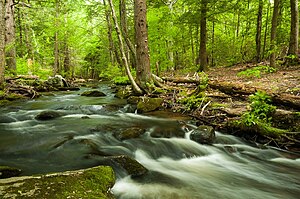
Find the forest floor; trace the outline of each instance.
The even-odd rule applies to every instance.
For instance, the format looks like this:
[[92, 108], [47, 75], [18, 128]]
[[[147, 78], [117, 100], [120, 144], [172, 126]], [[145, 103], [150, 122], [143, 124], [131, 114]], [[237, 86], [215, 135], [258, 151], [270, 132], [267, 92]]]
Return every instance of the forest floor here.
[[[247, 64], [241, 64], [230, 67], [212, 68], [205, 73], [208, 75], [208, 88], [204, 91], [207, 98], [197, 109], [185, 112], [197, 120], [199, 125], [209, 125], [222, 132], [228, 133], [242, 137], [249, 141], [257, 142], [266, 145], [271, 145], [285, 149], [300, 152], [300, 66], [281, 67], [274, 71], [266, 71], [262, 70], [257, 73], [256, 69], [257, 65]], [[263, 91], [272, 98], [272, 105], [276, 105], [276, 113], [272, 116], [273, 123], [273, 127], [286, 130], [286, 134], [282, 134], [282, 136], [276, 137], [266, 134], [260, 134], [260, 129], [256, 128], [241, 129], [228, 127], [229, 121], [236, 120], [241, 120], [241, 116], [246, 112], [250, 110], [250, 103], [249, 96], [256, 93], [258, 91]], [[192, 86], [188, 83], [181, 82], [176, 85], [184, 89], [189, 88], [191, 94], [197, 85]], [[176, 74], [172, 77], [176, 79], [190, 79], [194, 76], [191, 74], [188, 75]], [[248, 71], [243, 75], [239, 75], [244, 71]], [[175, 109], [179, 108], [175, 106]]]

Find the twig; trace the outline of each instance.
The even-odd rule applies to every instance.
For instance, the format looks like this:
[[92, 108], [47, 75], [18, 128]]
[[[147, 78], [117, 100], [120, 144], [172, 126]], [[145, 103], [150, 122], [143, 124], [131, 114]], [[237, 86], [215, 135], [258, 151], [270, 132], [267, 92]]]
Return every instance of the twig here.
[[203, 115], [205, 109], [211, 102], [210, 100], [208, 103], [204, 105], [200, 114], [201, 115]]

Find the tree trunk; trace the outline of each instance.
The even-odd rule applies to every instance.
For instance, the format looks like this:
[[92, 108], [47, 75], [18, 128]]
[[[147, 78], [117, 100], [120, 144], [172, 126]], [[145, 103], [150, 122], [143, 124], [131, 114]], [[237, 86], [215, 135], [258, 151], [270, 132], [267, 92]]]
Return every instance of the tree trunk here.
[[120, 48], [122, 56], [122, 60], [125, 67], [126, 72], [131, 83], [134, 91], [140, 94], [144, 93], [143, 92], [140, 88], [136, 83], [130, 71], [130, 70], [126, 56], [124, 49], [124, 46], [122, 38], [120, 29], [118, 23], [114, 7], [112, 0], [109, 0], [109, 3], [112, 13], [113, 20], [115, 25], [115, 29], [118, 37], [119, 45], [120, 43]]
[[5, 38], [6, 44], [6, 63], [9, 69], [13, 71], [17, 70], [16, 69], [16, 56], [15, 37], [15, 27], [14, 8], [14, 1], [12, 0], [7, 0], [6, 3], [6, 14], [5, 18], [6, 24], [6, 40]]
[[111, 13], [108, 7], [106, 7], [106, 0], [103, 0], [103, 3], [106, 8], [105, 14], [107, 25], [108, 30], [107, 34], [108, 32], [109, 47], [110, 59], [112, 60], [110, 60], [113, 65], [114, 65], [115, 61], [114, 57], [115, 47], [113, 42], [112, 33], [111, 15]]
[[298, 0], [290, 0], [291, 8], [291, 27], [290, 36], [289, 49], [288, 54], [291, 55], [297, 55], [298, 53], [298, 49], [299, 27], [299, 17], [298, 4]]
[[[136, 50], [134, 46], [130, 40], [129, 36], [128, 36], [127, 19], [126, 14], [127, 16], [126, 1], [127, 0], [120, 0], [120, 18], [121, 30], [125, 41], [127, 46], [129, 49], [133, 58], [133, 66], [136, 66]], [[127, 56], [127, 60], [129, 61], [130, 56]]]
[[206, 0], [202, 0], [201, 3], [201, 10], [200, 29], [200, 44], [199, 61], [199, 71], [203, 71], [207, 70], [208, 61], [207, 60], [207, 52], [206, 48], [207, 38], [207, 28], [206, 23], [207, 25], [207, 18], [206, 20], [207, 14], [207, 9], [208, 1]]
[[146, 17], [147, 11], [146, 4], [146, 0], [135, 0], [134, 3], [134, 19], [135, 25], [136, 41], [137, 63], [137, 82], [141, 88], [145, 89], [143, 90], [148, 90], [148, 86], [147, 84], [152, 82], [152, 79], [150, 65], [150, 60], [148, 44], [147, 18]]
[[257, 17], [257, 21], [256, 36], [256, 62], [259, 63], [261, 59], [261, 38], [262, 22], [262, 16], [263, 4], [263, 0], [259, 0], [259, 4]]
[[264, 40], [263, 48], [262, 57], [264, 59], [266, 49], [267, 37], [268, 30], [269, 18], [270, 6], [270, 2], [268, 2], [267, 12], [265, 25]]
[[58, 30], [58, 25], [59, 9], [59, 0], [56, 0], [55, 3], [55, 10], [56, 14], [55, 12], [56, 17], [55, 20], [55, 24], [56, 32], [54, 34], [54, 58], [53, 73], [54, 77], [58, 72], [59, 74], [59, 69], [60, 65], [59, 58], [59, 48], [58, 33], [59, 35], [57, 28]]
[[5, 7], [5, 0], [0, 0], [0, 86], [4, 83], [4, 79], [5, 63], [5, 13], [4, 15]]
[[279, 10], [280, 0], [274, 0], [274, 4], [272, 20], [271, 36], [271, 40], [270, 42], [271, 44], [270, 49], [271, 53], [270, 58], [270, 66], [272, 67], [276, 67], [276, 62], [275, 64], [276, 58], [275, 52], [276, 48], [276, 34], [278, 22]]

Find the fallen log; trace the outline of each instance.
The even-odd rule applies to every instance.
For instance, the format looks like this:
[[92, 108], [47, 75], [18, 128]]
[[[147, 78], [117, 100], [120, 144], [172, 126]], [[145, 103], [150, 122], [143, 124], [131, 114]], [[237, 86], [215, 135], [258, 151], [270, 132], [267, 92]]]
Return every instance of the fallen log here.
[[[213, 81], [209, 81], [209, 84], [208, 84], [210, 88], [218, 90], [226, 94], [244, 99], [248, 98], [248, 96], [257, 92], [258, 90], [257, 88], [248, 86], [243, 84], [234, 84], [226, 82]], [[289, 94], [271, 93], [270, 91], [266, 91], [266, 94], [270, 96], [272, 100], [272, 103], [277, 106], [282, 106], [291, 108], [299, 111], [300, 109], [300, 96], [297, 96]]]
[[165, 81], [170, 82], [177, 84], [183, 83], [196, 84], [196, 85], [200, 84], [200, 83], [199, 79], [193, 78], [179, 78], [167, 77], [163, 77], [161, 78]]

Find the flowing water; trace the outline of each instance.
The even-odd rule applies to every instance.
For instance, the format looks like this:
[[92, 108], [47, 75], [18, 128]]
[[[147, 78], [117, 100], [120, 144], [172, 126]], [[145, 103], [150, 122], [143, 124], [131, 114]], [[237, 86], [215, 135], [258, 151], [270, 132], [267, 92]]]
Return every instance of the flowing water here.
[[[134, 158], [150, 171], [147, 175], [136, 178], [131, 178], [120, 171], [116, 171], [118, 179], [112, 190], [116, 198], [191, 198], [208, 199], [223, 198], [238, 199], [242, 198], [269, 199], [285, 198], [284, 199], [300, 198], [300, 160], [299, 155], [272, 148], [265, 148], [261, 149], [247, 143], [236, 137], [217, 132], [217, 139], [213, 145], [201, 145], [189, 139], [189, 131], [195, 127], [190, 123], [186, 129], [181, 127], [174, 117], [149, 116], [136, 114], [126, 105], [126, 101], [115, 98], [110, 87], [104, 84], [98, 88], [108, 96], [99, 98], [89, 98], [78, 95], [85, 89], [74, 92], [62, 92], [43, 96], [38, 99], [24, 102], [16, 102], [0, 109], [0, 165], [6, 165], [20, 168], [24, 171], [24, 175], [53, 172], [86, 168], [101, 164], [102, 154], [109, 155], [127, 155]], [[121, 141], [115, 138], [114, 134], [122, 129], [136, 126], [146, 129], [146, 133], [139, 138], [125, 140]], [[156, 127], [163, 130], [186, 131], [186, 138], [152, 138], [150, 134]], [[35, 120], [35, 116], [44, 110], [55, 110], [63, 116], [52, 120], [44, 121]]]

